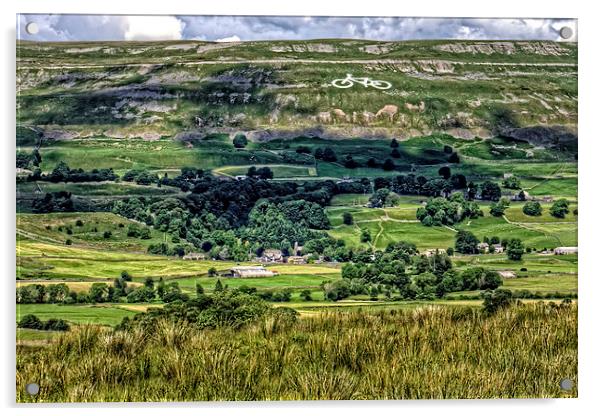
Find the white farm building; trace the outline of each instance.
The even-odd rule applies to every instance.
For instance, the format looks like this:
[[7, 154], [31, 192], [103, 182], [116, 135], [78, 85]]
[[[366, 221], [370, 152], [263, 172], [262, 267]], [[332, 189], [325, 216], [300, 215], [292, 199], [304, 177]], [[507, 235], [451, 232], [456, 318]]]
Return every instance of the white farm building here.
[[576, 254], [578, 253], [578, 247], [558, 247], [554, 249], [554, 254], [557, 255]]
[[252, 277], [270, 277], [275, 275], [276, 273], [270, 270], [266, 270], [263, 266], [237, 266], [230, 269], [233, 277], [245, 278]]

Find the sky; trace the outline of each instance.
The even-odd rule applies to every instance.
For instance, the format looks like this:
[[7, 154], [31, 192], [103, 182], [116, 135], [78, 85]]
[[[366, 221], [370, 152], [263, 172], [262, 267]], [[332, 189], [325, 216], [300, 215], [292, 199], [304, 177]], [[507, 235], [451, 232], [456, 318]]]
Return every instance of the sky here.
[[[226, 42], [231, 41], [276, 40], [295, 40], [329, 38], [345, 38], [383, 40], [448, 39], [480, 40], [560, 40], [559, 29], [565, 26], [570, 26], [575, 34], [571, 40], [576, 40], [576, 21], [571, 19], [532, 19], [440, 18], [364, 17], [236, 16], [167, 16], [75, 15], [22, 15], [17, 16], [18, 23], [17, 34], [18, 39], [44, 41], [147, 40], [196, 40]], [[39, 27], [38, 33], [32, 36], [26, 32], [26, 24], [34, 21]]]

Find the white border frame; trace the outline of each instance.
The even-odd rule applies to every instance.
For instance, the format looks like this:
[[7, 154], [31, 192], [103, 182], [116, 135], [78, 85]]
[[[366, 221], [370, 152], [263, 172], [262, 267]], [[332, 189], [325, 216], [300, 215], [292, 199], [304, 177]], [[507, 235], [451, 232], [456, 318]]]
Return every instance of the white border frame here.
[[[29, 415], [33, 413], [69, 415], [98, 415], [113, 407], [118, 412], [144, 413], [148, 416], [164, 415], [167, 408], [171, 414], [195, 414], [199, 413], [261, 415], [286, 413], [290, 415], [325, 414], [340, 411], [350, 415], [363, 414], [375, 409], [384, 414], [410, 413], [457, 415], [506, 415], [510, 413], [542, 412], [547, 415], [590, 414], [602, 396], [598, 390], [602, 374], [600, 364], [601, 338], [600, 329], [602, 282], [597, 261], [600, 242], [595, 237], [600, 229], [597, 202], [601, 202], [598, 165], [602, 153], [599, 123], [600, 93], [600, 44], [602, 23], [593, 2], [588, 4], [553, 0], [538, 3], [521, 0], [506, 0], [499, 2], [469, 1], [434, 1], [422, 2], [380, 1], [372, 13], [366, 10], [366, 3], [340, 0], [305, 0], [301, 2], [231, 0], [227, 2], [194, 2], [183, 0], [158, 1], [148, 0], [106, 0], [99, 2], [64, 0], [20, 0], [11, 4], [2, 3], [4, 63], [1, 67], [4, 93], [0, 101], [3, 138], [1, 191], [4, 198], [1, 235], [2, 248], [3, 318], [2, 364], [0, 368], [1, 405], [9, 411], [4, 414]], [[579, 92], [579, 126], [581, 135], [579, 169], [579, 240], [580, 244], [579, 279], [579, 399], [452, 401], [278, 402], [115, 404], [31, 406], [15, 404], [15, 330], [14, 285], [15, 255], [14, 144], [15, 108], [15, 30], [17, 13], [148, 14], [297, 15], [397, 16], [466, 17], [547, 17], [579, 19], [579, 85], [585, 85]]]

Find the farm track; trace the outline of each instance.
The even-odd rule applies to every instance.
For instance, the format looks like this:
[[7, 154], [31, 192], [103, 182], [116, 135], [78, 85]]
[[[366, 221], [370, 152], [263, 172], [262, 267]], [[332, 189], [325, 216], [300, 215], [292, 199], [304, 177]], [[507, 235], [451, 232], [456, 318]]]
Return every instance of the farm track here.
[[514, 222], [509, 220], [506, 215], [503, 215], [504, 220], [509, 224], [534, 232], [542, 234], [545, 236], [555, 239], [561, 246], [563, 244], [561, 239], [557, 236], [546, 232], [534, 227], [530, 227], [526, 224], [532, 225], [530, 224], [545, 224], [543, 223], [526, 223]]

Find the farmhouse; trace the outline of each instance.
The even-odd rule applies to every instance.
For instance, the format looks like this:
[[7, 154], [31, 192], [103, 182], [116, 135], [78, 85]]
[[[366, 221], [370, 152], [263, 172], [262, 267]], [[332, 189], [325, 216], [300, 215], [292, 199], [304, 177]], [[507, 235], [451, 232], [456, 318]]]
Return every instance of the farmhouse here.
[[445, 253], [445, 250], [441, 249], [427, 249], [424, 253], [426, 257], [430, 257], [438, 253]]
[[484, 252], [488, 252], [489, 248], [489, 244], [487, 243], [482, 242], [477, 245], [477, 249], [480, 251]]
[[516, 277], [516, 273], [512, 271], [505, 270], [503, 271], [498, 271], [498, 274], [503, 278], [514, 278]]
[[231, 273], [233, 277], [245, 278], [252, 277], [270, 277], [275, 275], [275, 272], [266, 269], [262, 266], [237, 266], [232, 268], [231, 269]]
[[307, 259], [303, 256], [289, 256], [287, 260], [288, 263], [293, 264], [305, 264], [307, 263]]
[[264, 250], [263, 254], [259, 259], [260, 262], [265, 263], [283, 262], [283, 254], [281, 250], [275, 249], [268, 249]]
[[500, 244], [494, 244], [492, 245], [494, 249], [494, 253], [498, 254], [499, 253], [503, 253], [504, 251], [504, 247]]
[[578, 250], [578, 247], [558, 247], [554, 249], [554, 254], [557, 255], [577, 254]]

